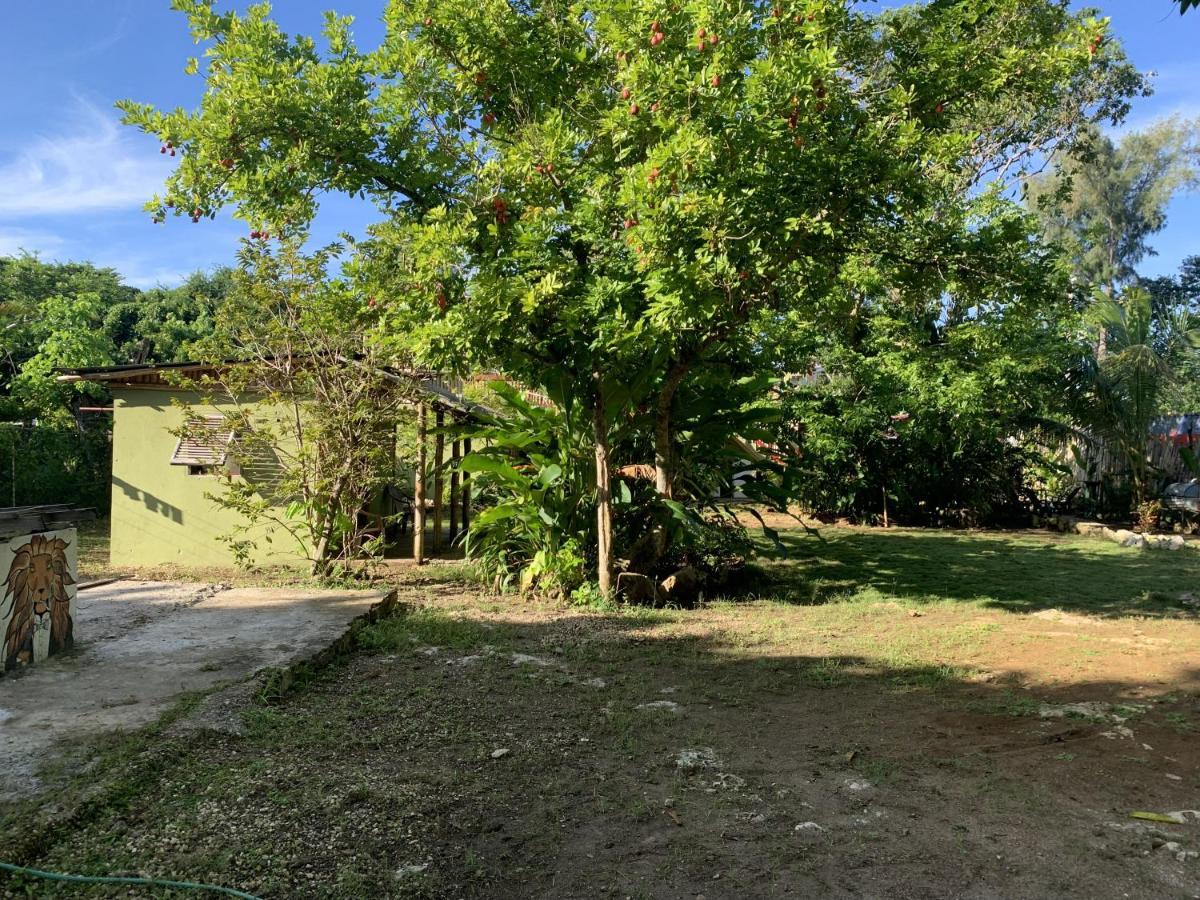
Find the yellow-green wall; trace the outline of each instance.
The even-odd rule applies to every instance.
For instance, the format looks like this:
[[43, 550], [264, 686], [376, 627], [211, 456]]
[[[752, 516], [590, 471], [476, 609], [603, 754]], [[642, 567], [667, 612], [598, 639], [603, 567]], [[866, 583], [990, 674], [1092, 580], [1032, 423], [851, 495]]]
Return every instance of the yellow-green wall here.
[[[116, 568], [166, 565], [203, 566], [231, 565], [235, 558], [222, 538], [242, 523], [241, 517], [204, 496], [222, 490], [219, 477], [190, 475], [187, 467], [169, 464], [178, 439], [170, 430], [182, 427], [186, 414], [185, 406], [191, 405], [197, 414], [220, 412], [221, 404], [204, 403], [198, 395], [182, 391], [115, 388], [114, 397], [113, 456], [111, 531], [111, 563]], [[261, 563], [295, 563], [303, 560], [298, 547], [279, 527], [260, 526], [243, 536], [259, 544], [254, 560]], [[275, 540], [269, 543], [262, 539], [268, 530]]]

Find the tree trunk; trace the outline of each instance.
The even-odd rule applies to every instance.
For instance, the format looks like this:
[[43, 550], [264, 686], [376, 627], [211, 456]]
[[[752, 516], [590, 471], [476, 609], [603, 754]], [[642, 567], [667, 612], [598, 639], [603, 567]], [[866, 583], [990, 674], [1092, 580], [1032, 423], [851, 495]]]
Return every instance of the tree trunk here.
[[[675, 454], [673, 446], [673, 431], [672, 414], [675, 396], [682, 381], [692, 367], [691, 362], [677, 362], [669, 370], [656, 400], [654, 430], [655, 472], [655, 489], [659, 497], [666, 499], [675, 499]], [[669, 539], [668, 529], [661, 524], [655, 525], [653, 547], [655, 559], [662, 557], [668, 549]]]
[[677, 362], [668, 372], [657, 398], [655, 409], [654, 438], [655, 462], [655, 485], [658, 496], [673, 500], [675, 491], [675, 456], [673, 446], [673, 430], [672, 415], [674, 400], [680, 385], [693, 365], [689, 362]]
[[336, 511], [349, 474], [342, 473], [338, 475], [330, 494], [329, 507], [320, 525], [320, 533], [315, 547], [311, 570], [311, 574], [315, 576], [323, 575], [327, 571], [328, 565], [328, 555], [334, 526], [336, 522]]
[[606, 419], [604, 397], [597, 372], [597, 392], [593, 414], [593, 427], [595, 448], [598, 576], [599, 589], [604, 597], [610, 597], [612, 590], [613, 560], [612, 555], [612, 513], [610, 477], [608, 424]]

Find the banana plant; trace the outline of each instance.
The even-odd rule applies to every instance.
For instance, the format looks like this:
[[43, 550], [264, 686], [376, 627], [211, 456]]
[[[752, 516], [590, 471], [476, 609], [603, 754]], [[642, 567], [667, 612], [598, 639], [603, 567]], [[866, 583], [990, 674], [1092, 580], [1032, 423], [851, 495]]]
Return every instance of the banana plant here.
[[465, 456], [459, 464], [462, 471], [470, 474], [473, 494], [489, 498], [490, 505], [475, 516], [466, 538], [466, 552], [498, 588], [538, 589], [549, 593], [568, 592], [585, 579], [588, 568], [587, 549], [592, 546], [595, 525], [594, 506], [595, 487], [589, 433], [577, 407], [570, 403], [545, 407], [532, 403], [510, 385], [500, 383], [492, 387], [496, 410], [481, 423], [459, 429], [461, 436], [469, 437], [482, 448]]

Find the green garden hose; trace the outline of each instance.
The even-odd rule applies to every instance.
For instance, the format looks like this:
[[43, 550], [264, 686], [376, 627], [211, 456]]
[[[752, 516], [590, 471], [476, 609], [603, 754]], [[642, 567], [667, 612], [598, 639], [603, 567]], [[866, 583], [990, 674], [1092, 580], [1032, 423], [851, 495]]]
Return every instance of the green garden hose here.
[[52, 872], [0, 862], [0, 870], [56, 881], [95, 884], [119, 884], [177, 888], [181, 889], [210, 891], [247, 900], [262, 900], [254, 895], [231, 888], [214, 885], [172, 880], [135, 877], [111, 876], [89, 876]]

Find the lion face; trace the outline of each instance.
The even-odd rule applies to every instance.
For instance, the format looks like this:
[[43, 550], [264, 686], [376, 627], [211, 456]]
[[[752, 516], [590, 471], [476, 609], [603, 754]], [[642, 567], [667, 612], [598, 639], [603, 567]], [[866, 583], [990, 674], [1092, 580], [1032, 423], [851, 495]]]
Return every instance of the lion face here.
[[64, 539], [46, 535], [35, 535], [15, 553], [5, 584], [4, 602], [0, 611], [9, 620], [4, 636], [3, 659], [5, 669], [20, 662], [32, 662], [34, 654], [33, 637], [36, 625], [49, 623], [49, 643], [51, 649], [61, 649], [71, 644], [73, 625], [70, 612], [70, 596], [66, 587], [75, 583], [70, 574], [66, 551], [68, 544]]

